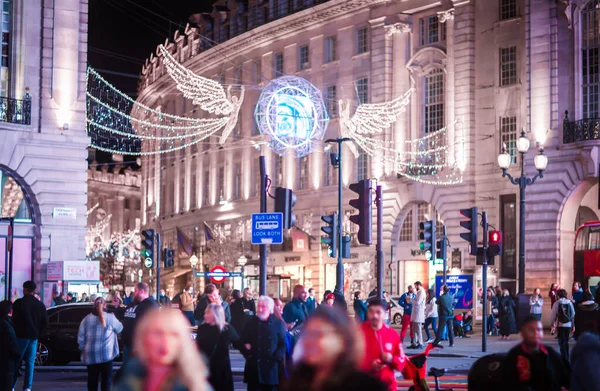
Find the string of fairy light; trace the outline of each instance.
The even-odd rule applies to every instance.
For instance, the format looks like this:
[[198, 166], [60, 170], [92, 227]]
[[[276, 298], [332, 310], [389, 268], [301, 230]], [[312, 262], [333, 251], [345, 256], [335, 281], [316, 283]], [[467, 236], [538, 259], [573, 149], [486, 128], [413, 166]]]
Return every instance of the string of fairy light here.
[[[238, 115], [243, 99], [243, 86], [239, 96], [231, 96], [232, 85], [226, 89], [219, 82], [199, 76], [178, 62], [162, 44], [160, 48], [165, 68], [184, 97], [210, 114], [210, 118], [193, 118], [162, 112], [161, 107], [152, 108], [138, 102], [120, 91], [89, 67], [87, 74], [87, 127], [92, 147], [106, 152], [139, 156], [162, 154], [185, 149], [205, 140], [223, 130], [218, 144], [223, 145], [227, 137], [237, 125]], [[418, 182], [440, 185], [454, 184], [462, 182], [462, 172], [456, 166], [456, 156], [448, 160], [448, 126], [419, 138], [404, 141], [405, 148], [397, 148], [398, 142], [376, 138], [396, 122], [399, 115], [405, 111], [416, 89], [412, 88], [399, 97], [387, 102], [358, 105], [351, 118], [349, 114], [351, 103], [340, 101], [340, 129], [342, 136], [354, 138], [356, 144], [363, 152], [393, 171]], [[452, 145], [460, 147], [461, 141]]]

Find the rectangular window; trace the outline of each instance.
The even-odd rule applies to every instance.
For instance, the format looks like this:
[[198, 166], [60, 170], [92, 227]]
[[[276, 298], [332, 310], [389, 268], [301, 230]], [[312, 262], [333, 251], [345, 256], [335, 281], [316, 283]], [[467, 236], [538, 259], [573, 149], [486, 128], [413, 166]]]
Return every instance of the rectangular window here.
[[253, 82], [254, 84], [258, 84], [262, 81], [262, 77], [261, 60], [257, 60], [252, 63], [253, 72]]
[[500, 20], [503, 20], [515, 18], [517, 15], [517, 0], [500, 0]]
[[414, 240], [413, 237], [413, 210], [411, 209], [406, 216], [403, 222], [400, 234], [399, 242], [411, 242]]
[[175, 204], [176, 206], [175, 197], [175, 168], [176, 167], [172, 166], [169, 169], [169, 181], [168, 194], [169, 192], [168, 201], [168, 209], [170, 214], [174, 214], [175, 212]]
[[368, 79], [369, 78], [363, 78], [359, 79], [355, 82], [358, 104], [368, 103], [369, 101]]
[[210, 202], [210, 194], [209, 190], [210, 180], [210, 175], [208, 170], [206, 170], [205, 172], [204, 170], [203, 181], [204, 179], [203, 188], [203, 206], [208, 206]]
[[600, 0], [596, 0], [588, 4], [581, 14], [582, 44], [582, 51], [581, 55], [582, 65], [582, 111], [583, 119], [595, 119], [600, 118], [600, 15]]
[[445, 40], [445, 23], [440, 23], [437, 15], [423, 18], [419, 20], [420, 32], [420, 43], [422, 46], [436, 43], [441, 42]]
[[325, 100], [326, 108], [328, 113], [331, 118], [337, 118], [338, 114], [337, 89], [335, 85], [327, 86], [325, 96]]
[[9, 59], [10, 35], [10, 6], [11, 0], [2, 0], [2, 40], [1, 44], [2, 48], [0, 62], [0, 96], [5, 97], [9, 96], [8, 86], [9, 76], [9, 69], [10, 63]]
[[360, 151], [359, 158], [358, 156], [357, 163], [357, 179], [358, 181], [369, 178], [369, 155], [367, 155], [364, 151]]
[[234, 82], [239, 88], [243, 83], [243, 70], [241, 66], [235, 69], [235, 82]]
[[500, 85], [505, 86], [512, 85], [517, 83], [517, 63], [516, 46], [512, 46], [507, 48], [500, 48]]
[[430, 219], [429, 208], [429, 204], [427, 203], [419, 203], [417, 206], [417, 221], [418, 223], [426, 221]]
[[225, 200], [225, 196], [224, 192], [225, 188], [225, 168], [221, 166], [218, 170], [217, 187], [217, 202], [221, 202], [221, 201]]
[[516, 245], [517, 233], [517, 219], [516, 194], [500, 195], [500, 229], [503, 233], [503, 253], [500, 260], [500, 274], [501, 278], [515, 279], [517, 272], [517, 261], [516, 257], [517, 251]]
[[325, 51], [324, 62], [327, 63], [332, 62], [337, 60], [337, 38], [336, 36], [332, 36], [325, 39]]
[[179, 191], [178, 204], [178, 212], [182, 212], [184, 210], [185, 188], [186, 177], [185, 176], [185, 163], [181, 162], [179, 169], [179, 180], [178, 187]]
[[512, 164], [516, 163], [517, 153], [517, 149], [516, 144], [518, 136], [517, 133], [517, 125], [516, 116], [512, 116], [508, 117], [500, 117], [500, 124], [501, 148], [506, 148], [506, 150], [510, 155]]
[[298, 160], [298, 190], [308, 189], [308, 156], [304, 156]]
[[310, 46], [307, 45], [299, 47], [298, 59], [299, 59], [298, 69], [300, 70], [304, 70], [310, 68], [309, 49], [309, 47]]
[[197, 175], [196, 174], [196, 167], [192, 164], [191, 170], [190, 181], [190, 198], [189, 203], [190, 209], [195, 209], [197, 205], [197, 192], [196, 185], [197, 187], [196, 179]]
[[163, 216], [166, 214], [167, 196], [166, 173], [166, 169], [162, 168], [160, 174], [160, 215]]
[[365, 27], [356, 30], [356, 54], [366, 53], [368, 50], [368, 29]]
[[256, 197], [259, 196], [260, 187], [261, 183], [260, 168], [260, 157], [258, 157], [253, 160], [253, 165], [252, 170], [254, 178], [253, 183], [254, 181], [252, 188], [252, 197]]
[[283, 53], [279, 53], [274, 55], [274, 61], [273, 59], [274, 64], [273, 67], [274, 73], [273, 77], [276, 78], [284, 75], [284, 60]]
[[425, 101], [424, 110], [424, 127], [425, 133], [429, 133], [437, 131], [444, 127], [444, 75], [442, 70], [436, 69], [424, 78]]
[[283, 157], [278, 155], [276, 155], [273, 159], [273, 171], [271, 181], [272, 179], [272, 185], [270, 186], [274, 187], [281, 186], [282, 182], [283, 164]]
[[241, 197], [241, 184], [242, 180], [241, 165], [240, 163], [236, 163], [234, 167], [233, 189], [233, 200], [239, 200]]

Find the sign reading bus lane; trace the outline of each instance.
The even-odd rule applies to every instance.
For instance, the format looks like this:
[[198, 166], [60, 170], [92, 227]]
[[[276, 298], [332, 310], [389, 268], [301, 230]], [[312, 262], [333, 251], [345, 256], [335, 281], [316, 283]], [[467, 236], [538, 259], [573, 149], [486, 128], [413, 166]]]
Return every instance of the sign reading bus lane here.
[[283, 217], [282, 213], [258, 213], [256, 214], [252, 214], [252, 244], [283, 244]]

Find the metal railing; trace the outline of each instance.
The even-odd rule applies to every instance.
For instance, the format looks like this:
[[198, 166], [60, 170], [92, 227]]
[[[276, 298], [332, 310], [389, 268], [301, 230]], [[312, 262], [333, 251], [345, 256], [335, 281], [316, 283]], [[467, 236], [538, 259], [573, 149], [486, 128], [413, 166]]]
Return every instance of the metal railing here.
[[0, 122], [4, 122], [16, 124], [31, 125], [31, 96], [27, 93], [24, 99], [16, 99], [5, 97], [0, 97]]
[[595, 118], [572, 121], [568, 119], [568, 111], [565, 111], [565, 117], [563, 121], [563, 144], [567, 144], [581, 141], [596, 140], [600, 140], [600, 118]]

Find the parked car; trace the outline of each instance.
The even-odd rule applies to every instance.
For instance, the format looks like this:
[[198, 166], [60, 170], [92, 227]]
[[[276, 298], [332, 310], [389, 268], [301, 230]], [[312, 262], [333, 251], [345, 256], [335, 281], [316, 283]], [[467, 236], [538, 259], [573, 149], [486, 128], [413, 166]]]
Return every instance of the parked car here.
[[[48, 364], [64, 365], [72, 361], [80, 361], [80, 353], [77, 338], [79, 327], [82, 321], [93, 309], [93, 303], [72, 303], [49, 308], [47, 309], [49, 324], [46, 330], [39, 338], [36, 359], [36, 365], [50, 365]], [[120, 307], [121, 311], [115, 311], [115, 307], [110, 304], [107, 307], [107, 311], [115, 314], [121, 322], [123, 318], [124, 308]], [[190, 328], [190, 335], [193, 340], [196, 336], [196, 328]], [[120, 351], [122, 354], [121, 338], [119, 334], [118, 338]], [[122, 360], [121, 355], [116, 360]]]
[[399, 325], [402, 323], [403, 311], [403, 309], [399, 304], [400, 297], [389, 297], [390, 311], [390, 316], [392, 324]]

